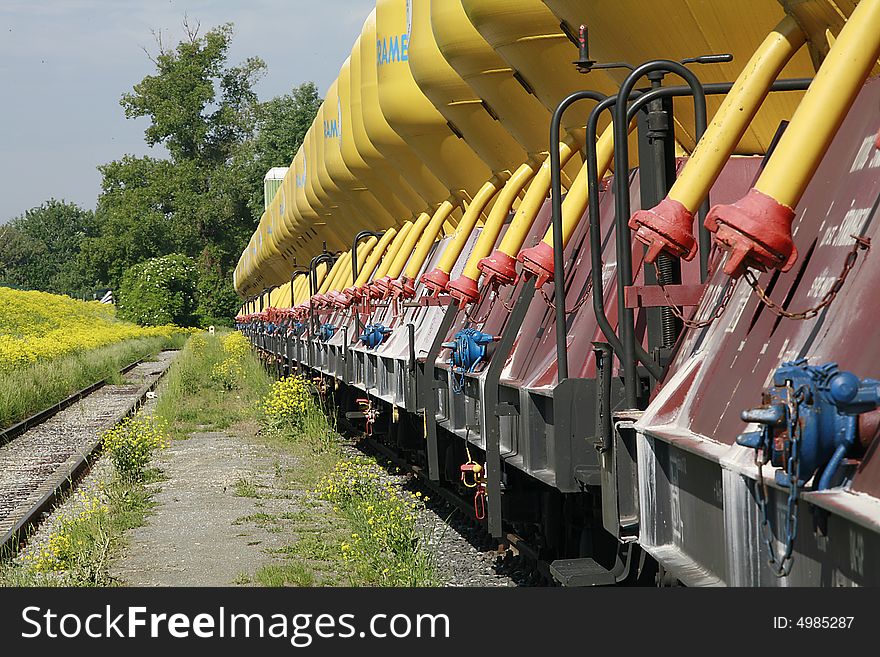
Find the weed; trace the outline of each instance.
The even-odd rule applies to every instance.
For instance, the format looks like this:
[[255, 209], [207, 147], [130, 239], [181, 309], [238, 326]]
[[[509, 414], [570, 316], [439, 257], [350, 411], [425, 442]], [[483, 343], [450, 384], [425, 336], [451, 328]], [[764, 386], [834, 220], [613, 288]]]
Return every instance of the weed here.
[[315, 585], [315, 575], [306, 565], [300, 562], [295, 561], [276, 564], [269, 564], [262, 567], [258, 570], [255, 576], [256, 581], [263, 586], [270, 587], [292, 586], [303, 587], [310, 587]]
[[233, 580], [232, 584], [242, 586], [250, 584], [252, 580], [250, 576], [246, 573], [241, 573]]
[[114, 427], [104, 432], [101, 437], [103, 448], [109, 454], [111, 461], [122, 478], [134, 481], [140, 481], [144, 479], [146, 468], [154, 451], [167, 446], [169, 441], [164, 421], [151, 416], [139, 413], [125, 419]]
[[[271, 381], [259, 361], [248, 351], [235, 357], [240, 366], [235, 372], [236, 380], [232, 390], [228, 381], [218, 380], [212, 373], [217, 365], [231, 356], [225, 347], [230, 336], [238, 334], [226, 332], [211, 336], [205, 333], [194, 335], [176, 359], [167, 376], [155, 413], [165, 418], [175, 439], [185, 439], [190, 433], [208, 430], [224, 430], [234, 426], [251, 424], [255, 426], [259, 416], [258, 403], [270, 389]], [[233, 351], [241, 347], [232, 347]]]
[[333, 504], [335, 509], [351, 523], [354, 530], [338, 548], [345, 562], [349, 562], [359, 577], [365, 581], [381, 586], [429, 586], [437, 584], [433, 555], [424, 547], [428, 539], [417, 529], [415, 511], [420, 502], [421, 493], [406, 497], [391, 484], [382, 478], [381, 469], [375, 461], [365, 457], [338, 461], [335, 468], [321, 479], [315, 492], [320, 498]]
[[234, 495], [239, 497], [254, 498], [259, 497], [256, 485], [248, 479], [240, 478], [234, 483]]
[[142, 484], [116, 476], [101, 485], [97, 494], [92, 495], [76, 494], [74, 504], [57, 519], [52, 532], [43, 543], [30, 550], [26, 549], [21, 556], [0, 566], [0, 586], [106, 586], [115, 583], [109, 573], [111, 560], [123, 546], [125, 532], [142, 524], [153, 505], [149, 491]]

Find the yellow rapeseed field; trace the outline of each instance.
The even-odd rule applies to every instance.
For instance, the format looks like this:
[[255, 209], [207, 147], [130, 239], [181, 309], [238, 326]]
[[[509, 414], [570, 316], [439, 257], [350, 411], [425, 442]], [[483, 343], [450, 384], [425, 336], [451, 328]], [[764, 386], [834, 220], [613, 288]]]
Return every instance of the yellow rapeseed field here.
[[65, 296], [33, 291], [21, 291], [0, 287], [0, 374], [41, 361], [48, 361], [67, 355], [91, 350], [128, 339], [157, 336], [169, 337], [174, 333], [181, 333], [181, 328], [169, 326], [144, 328], [115, 318], [113, 307], [99, 302], [83, 302]]

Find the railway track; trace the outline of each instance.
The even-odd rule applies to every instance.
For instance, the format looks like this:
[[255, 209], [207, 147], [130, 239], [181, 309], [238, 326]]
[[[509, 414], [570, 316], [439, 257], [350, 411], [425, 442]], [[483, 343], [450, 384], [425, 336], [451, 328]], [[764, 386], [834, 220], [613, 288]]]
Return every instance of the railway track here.
[[28, 530], [39, 522], [44, 512], [71, 487], [89, 467], [90, 458], [100, 447], [100, 433], [136, 410], [165, 373], [176, 355], [176, 351], [163, 351], [152, 361], [138, 361], [123, 369], [125, 383], [117, 385], [100, 382], [86, 388], [57, 404], [0, 433], [0, 553], [15, 551]]

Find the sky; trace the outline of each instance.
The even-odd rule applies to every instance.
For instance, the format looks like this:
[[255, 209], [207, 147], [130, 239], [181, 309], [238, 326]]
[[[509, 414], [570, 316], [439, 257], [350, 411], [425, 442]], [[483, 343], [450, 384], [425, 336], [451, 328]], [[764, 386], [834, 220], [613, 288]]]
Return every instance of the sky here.
[[268, 64], [268, 71], [256, 88], [262, 101], [283, 93], [304, 81], [314, 80], [323, 96], [347, 56], [376, 0], [0, 0], [0, 224], [51, 198], [63, 199], [93, 210], [100, 190], [100, 174], [95, 167], [127, 154], [163, 156], [164, 150], [146, 146], [143, 133], [148, 125], [147, 119], [126, 119], [118, 99], [136, 83], [155, 70], [144, 51], [157, 52], [153, 32], [162, 31], [164, 45], [174, 45], [183, 37], [183, 19], [201, 24], [201, 32], [228, 21], [236, 24], [229, 60], [232, 65], [256, 54]]

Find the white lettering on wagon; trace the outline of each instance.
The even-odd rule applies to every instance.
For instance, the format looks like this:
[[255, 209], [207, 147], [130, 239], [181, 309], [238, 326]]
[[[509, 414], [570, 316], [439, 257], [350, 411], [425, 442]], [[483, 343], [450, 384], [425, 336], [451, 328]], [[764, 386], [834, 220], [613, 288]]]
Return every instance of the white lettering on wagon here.
[[871, 169], [876, 168], [880, 168], [880, 149], [877, 149], [875, 144], [876, 136], [872, 135], [865, 138], [860, 148], [855, 157], [850, 169], [851, 173], [867, 168]]
[[871, 208], [853, 208], [847, 212], [840, 224], [829, 226], [823, 235], [818, 246], [850, 246], [853, 242], [853, 236], [860, 234], [871, 212]]

